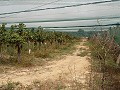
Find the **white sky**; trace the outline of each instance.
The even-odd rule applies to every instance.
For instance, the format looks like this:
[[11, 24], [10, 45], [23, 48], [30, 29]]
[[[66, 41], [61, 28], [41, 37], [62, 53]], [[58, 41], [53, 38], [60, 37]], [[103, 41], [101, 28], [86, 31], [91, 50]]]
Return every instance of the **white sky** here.
[[[104, 4], [100, 4], [84, 6], [74, 7], [61, 9], [53, 10], [49, 10], [33, 12], [22, 13], [18, 14], [8, 15], [0, 15], [0, 17], [9, 16], [5, 18], [0, 18], [0, 23], [9, 22], [21, 22], [32, 21], [49, 20], [63, 19], [80, 18], [94, 18], [107, 17], [111, 17], [116, 16], [120, 17], [120, 5], [120, 1], [116, 2], [108, 3]], [[38, 9], [53, 7], [57, 7], [66, 5], [70, 5], [86, 3], [90, 2], [101, 1], [111, 1], [109, 0], [62, 0], [53, 4], [46, 5], [41, 7], [39, 7], [38, 6], [55, 1], [57, 0], [0, 0], [0, 13], [12, 12], [16, 11], [27, 10], [32, 8], [36, 9], [40, 8]], [[76, 21], [58, 22], [50, 22], [32, 23], [26, 23], [27, 26], [30, 27], [40, 26], [45, 27], [63, 26], [67, 26], [88, 25], [93, 25], [98, 24], [97, 21], [97, 20], [85, 20], [83, 21]], [[106, 20], [108, 19], [103, 20], [99, 20], [101, 24], [106, 24], [115, 23], [119, 22], [120, 24], [120, 18], [118, 20], [118, 18], [116, 19], [112, 19]], [[39, 8], [33, 8], [36, 7], [37, 7]]]

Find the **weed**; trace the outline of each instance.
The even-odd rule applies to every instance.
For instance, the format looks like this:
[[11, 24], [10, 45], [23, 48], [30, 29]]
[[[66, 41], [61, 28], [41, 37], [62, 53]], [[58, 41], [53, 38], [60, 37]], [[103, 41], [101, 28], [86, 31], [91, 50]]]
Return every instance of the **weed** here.
[[[21, 84], [19, 82], [12, 82], [12, 81], [8, 81], [7, 84], [5, 84], [0, 86], [0, 90], [16, 90], [15, 88], [18, 88], [18, 86]], [[18, 89], [17, 90], [18, 90]]]
[[79, 56], [83, 57], [87, 55], [88, 55], [88, 51], [84, 51], [79, 54], [76, 55]]

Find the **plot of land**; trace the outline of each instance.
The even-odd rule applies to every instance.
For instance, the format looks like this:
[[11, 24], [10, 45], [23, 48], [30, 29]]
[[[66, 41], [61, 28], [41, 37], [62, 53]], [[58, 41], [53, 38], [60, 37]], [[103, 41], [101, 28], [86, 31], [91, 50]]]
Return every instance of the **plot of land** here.
[[70, 80], [74, 79], [78, 80], [82, 83], [85, 83], [86, 74], [90, 73], [89, 72], [89, 66], [90, 64], [88, 58], [89, 60], [89, 56], [86, 54], [84, 57], [79, 55], [83, 50], [86, 51], [88, 50], [88, 47], [83, 45], [85, 44], [83, 43], [86, 43], [86, 41], [84, 41], [80, 42], [78, 45], [74, 46], [77, 48], [76, 49], [73, 53], [73, 54], [64, 55], [64, 57], [59, 60], [57, 60], [49, 61], [46, 65], [42, 66], [38, 66], [29, 68], [16, 69], [5, 71], [4, 73], [0, 74], [0, 84], [5, 83], [9, 81], [19, 82], [23, 84], [24, 85], [30, 85], [33, 81], [38, 80], [43, 81], [48, 80], [52, 80], [52, 81], [56, 80], [61, 77], [68, 79], [66, 80]]

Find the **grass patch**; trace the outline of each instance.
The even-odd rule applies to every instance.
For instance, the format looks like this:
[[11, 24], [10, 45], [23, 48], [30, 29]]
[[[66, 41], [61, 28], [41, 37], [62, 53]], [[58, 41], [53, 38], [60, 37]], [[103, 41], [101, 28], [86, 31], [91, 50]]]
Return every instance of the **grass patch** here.
[[62, 55], [69, 54], [73, 52], [74, 49], [75, 51], [75, 49], [74, 45], [77, 44], [76, 40], [73, 41], [65, 44], [59, 45], [56, 46], [55, 42], [54, 44], [50, 46], [48, 44], [47, 48], [46, 48], [42, 46], [41, 47], [39, 50], [32, 50], [30, 54], [29, 55], [28, 50], [24, 51], [21, 52], [21, 60], [18, 64], [17, 55], [17, 53], [13, 53], [15, 54], [11, 56], [9, 55], [5, 55], [1, 58], [0, 59], [0, 64], [3, 65], [8, 66], [8, 65], [20, 67], [29, 67], [33, 66], [40, 65], [40, 66], [45, 64], [46, 62], [46, 61], [54, 59], [57, 57], [60, 57]]
[[80, 49], [79, 47], [79, 51], [83, 51], [84, 50], [85, 52], [86, 49], [81, 47]]
[[79, 56], [84, 57], [88, 55], [88, 51], [84, 51], [79, 54], [76, 55]]
[[88, 46], [92, 45], [92, 43], [88, 41], [84, 43], [83, 46]]
[[30, 85], [26, 85], [25, 87], [22, 83], [9, 81], [8, 80], [7, 84], [4, 84], [0, 86], [0, 90], [61, 90], [66, 88], [65, 83], [61, 82], [63, 81], [58, 80], [54, 81], [54, 82], [50, 80], [48, 80], [44, 82], [38, 80], [34, 80], [36, 81], [32, 81], [34, 82]]
[[51, 53], [50, 54], [51, 57], [54, 58], [57, 56], [59, 57], [59, 56], [68, 54], [72, 54], [75, 49], [75, 45], [77, 44], [74, 40], [74, 43], [67, 43], [67, 45], [63, 45], [57, 49], [55, 50]]
[[8, 81], [6, 84], [0, 85], [0, 90], [81, 90], [88, 87], [84, 87], [86, 86], [84, 85], [79, 81], [76, 79], [75, 80], [72, 76], [71, 80], [66, 79], [64, 76], [59, 76], [59, 79], [57, 79], [53, 81], [49, 79], [45, 81], [37, 80], [36, 80], [30, 83], [32, 84], [28, 85], [23, 85], [22, 83], [18, 82], [16, 82]]
[[34, 54], [35, 57], [38, 58], [44, 58], [42, 59], [46, 58], [50, 58], [50, 52], [48, 51], [49, 52], [45, 51], [47, 52], [36, 51]]

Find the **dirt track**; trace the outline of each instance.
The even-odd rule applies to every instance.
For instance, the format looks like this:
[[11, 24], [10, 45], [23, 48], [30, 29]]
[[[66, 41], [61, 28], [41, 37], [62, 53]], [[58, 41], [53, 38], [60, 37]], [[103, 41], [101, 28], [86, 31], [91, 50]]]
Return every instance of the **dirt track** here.
[[88, 49], [87, 48], [86, 46], [82, 46], [84, 45], [82, 44], [86, 42], [82, 42], [78, 45], [76, 45], [76, 50], [72, 53], [74, 54], [70, 54], [63, 56], [65, 57], [59, 60], [55, 60], [47, 62], [49, 63], [45, 66], [40, 66], [29, 68], [18, 69], [14, 70], [10, 70], [1, 74], [0, 75], [0, 84], [5, 83], [9, 80], [16, 82], [20, 82], [24, 85], [29, 84], [35, 80], [40, 80], [42, 81], [50, 79], [50, 80], [54, 80], [58, 79], [60, 75], [64, 75], [67, 79], [76, 78], [78, 77], [81, 78], [81, 82], [84, 83], [85, 81], [85, 74], [89, 73], [88, 66], [89, 68], [90, 63], [88, 61], [89, 56], [87, 56], [83, 57], [76, 55], [80, 53], [80, 48], [84, 49]]

